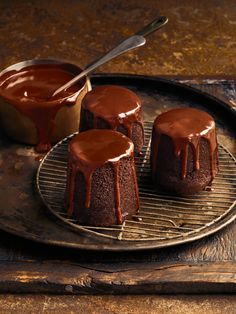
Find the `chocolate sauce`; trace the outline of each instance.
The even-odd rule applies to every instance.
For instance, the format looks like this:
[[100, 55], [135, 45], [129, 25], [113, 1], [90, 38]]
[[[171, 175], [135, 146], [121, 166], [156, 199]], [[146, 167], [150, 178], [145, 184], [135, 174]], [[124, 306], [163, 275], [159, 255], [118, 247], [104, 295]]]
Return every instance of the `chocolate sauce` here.
[[79, 82], [57, 96], [51, 98], [52, 93], [58, 88], [70, 80], [82, 70], [70, 64], [64, 63], [60, 63], [56, 64], [37, 64], [24, 67], [17, 71], [16, 70], [7, 72], [0, 76], [0, 93], [3, 98], [12, 105], [22, 114], [31, 119], [37, 129], [38, 139], [38, 144], [36, 148], [36, 152], [44, 152], [49, 150], [51, 146], [51, 138], [54, 130], [56, 114], [61, 107], [67, 105], [73, 105], [79, 93], [85, 82], [85, 79]]
[[210, 155], [211, 175], [213, 179], [218, 171], [218, 157], [217, 142], [215, 128], [215, 123], [212, 117], [205, 112], [191, 108], [182, 108], [171, 110], [160, 115], [155, 119], [153, 127], [152, 152], [153, 152], [151, 161], [154, 178], [156, 175], [158, 149], [160, 141], [162, 135], [166, 135], [173, 141], [174, 151], [176, 157], [181, 157], [181, 176], [183, 180], [187, 174], [188, 148], [189, 144], [193, 148], [194, 162], [194, 170], [200, 170], [200, 164], [199, 158], [200, 150], [200, 140], [203, 138], [208, 141], [210, 150]]
[[[85, 179], [86, 185], [85, 208], [89, 208], [91, 200], [92, 177], [95, 170], [109, 162], [112, 165], [114, 173], [114, 182], [115, 206], [117, 222], [118, 224], [122, 224], [122, 216], [120, 196], [120, 175], [119, 170], [120, 160], [124, 157], [129, 157], [134, 158], [134, 147], [132, 142], [125, 136], [120, 133], [110, 130], [103, 130], [93, 129], [88, 131], [80, 133], [72, 139], [69, 145], [69, 161], [68, 165], [70, 174], [68, 179], [67, 188], [68, 199], [69, 201], [68, 212], [71, 216], [74, 211], [74, 205], [75, 183], [78, 172], [82, 173]], [[138, 200], [138, 193], [137, 198]]]
[[121, 124], [125, 127], [127, 131], [127, 135], [130, 139], [132, 136], [132, 127], [133, 123], [137, 123], [141, 126], [144, 138], [144, 133], [142, 119], [141, 108], [141, 104], [140, 100], [135, 93], [126, 88], [118, 86], [108, 85], [97, 87], [88, 93], [83, 99], [82, 104], [83, 109], [90, 111], [93, 115], [94, 118], [93, 123], [93, 128], [97, 128], [98, 117], [104, 120], [109, 124], [111, 129], [116, 130]]

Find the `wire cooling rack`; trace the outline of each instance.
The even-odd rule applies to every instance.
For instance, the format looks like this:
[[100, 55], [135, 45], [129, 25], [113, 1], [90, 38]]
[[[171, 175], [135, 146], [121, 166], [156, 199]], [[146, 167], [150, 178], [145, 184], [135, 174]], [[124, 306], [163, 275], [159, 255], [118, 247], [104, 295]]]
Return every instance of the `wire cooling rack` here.
[[67, 214], [64, 205], [64, 199], [66, 183], [68, 152], [68, 144], [74, 134], [58, 143], [43, 159], [38, 170], [37, 177], [37, 187], [42, 200], [53, 215], [62, 221], [68, 226], [73, 228], [79, 232], [83, 231], [91, 235], [125, 241], [157, 241], [157, 247], [165, 246], [166, 242], [175, 244], [176, 243], [186, 242], [192, 239], [207, 235], [209, 230], [209, 234], [214, 232], [214, 225], [217, 225], [217, 231], [222, 220], [222, 225], [225, 224], [225, 219], [229, 214], [231, 221], [236, 215], [236, 160], [231, 154], [223, 145], [219, 145], [219, 154], [220, 172], [215, 178], [209, 191], [203, 191], [197, 194], [180, 197], [161, 192], [157, 192], [151, 184], [151, 176], [149, 163], [150, 149], [150, 142], [152, 127], [152, 122], [145, 122], [144, 126], [146, 138], [141, 157], [136, 157], [135, 162], [139, 187], [140, 205], [140, 210], [137, 215], [133, 215], [132, 219], [128, 219], [121, 225], [114, 225], [110, 227], [98, 227], [79, 225], [76, 220], [71, 219]]

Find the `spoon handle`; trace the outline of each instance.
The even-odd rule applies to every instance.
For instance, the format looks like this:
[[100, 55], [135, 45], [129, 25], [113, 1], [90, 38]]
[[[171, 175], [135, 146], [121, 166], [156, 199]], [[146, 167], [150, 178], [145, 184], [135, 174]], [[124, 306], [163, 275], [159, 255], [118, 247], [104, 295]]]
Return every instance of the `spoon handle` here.
[[137, 35], [144, 36], [144, 37], [149, 35], [157, 30], [163, 26], [168, 22], [168, 18], [164, 16], [161, 16], [155, 19], [150, 23], [143, 28], [134, 34]]
[[140, 46], [144, 45], [146, 42], [145, 38], [141, 36], [137, 35], [133, 35], [111, 50], [102, 57], [97, 60], [93, 62], [88, 66], [82, 72], [67, 83], [66, 84], [62, 86], [53, 93], [52, 96], [53, 97], [64, 90], [68, 88], [72, 85], [77, 81], [100, 66], [123, 53]]
[[68, 88], [72, 85], [77, 81], [91, 72], [100, 66], [107, 62], [123, 53], [135, 48], [143, 45], [146, 43], [146, 39], [143, 37], [152, 33], [167, 23], [168, 21], [167, 17], [163, 16], [157, 18], [150, 23], [132, 36], [125, 40], [120, 44], [111, 50], [99, 59], [94, 61], [85, 68], [80, 74], [64, 85], [59, 88], [53, 93], [51, 97], [53, 97], [64, 90]]

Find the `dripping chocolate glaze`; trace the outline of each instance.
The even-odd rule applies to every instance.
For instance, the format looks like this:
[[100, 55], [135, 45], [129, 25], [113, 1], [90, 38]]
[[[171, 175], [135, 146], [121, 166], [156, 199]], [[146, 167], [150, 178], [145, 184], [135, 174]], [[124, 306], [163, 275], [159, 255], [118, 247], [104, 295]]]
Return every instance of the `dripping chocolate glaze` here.
[[183, 180], [186, 177], [187, 173], [188, 149], [189, 144], [193, 148], [194, 162], [194, 169], [199, 170], [201, 165], [199, 161], [200, 143], [201, 138], [204, 138], [209, 143], [211, 172], [212, 180], [218, 171], [218, 155], [216, 134], [215, 127], [215, 123], [212, 117], [206, 112], [191, 108], [181, 108], [177, 109], [171, 110], [160, 115], [154, 120], [153, 131], [152, 148], [153, 154], [151, 162], [154, 176], [156, 176], [157, 167], [156, 163], [158, 154], [158, 148], [160, 141], [162, 135], [166, 135], [172, 140], [174, 148], [175, 157], [181, 157], [181, 174]]
[[22, 114], [31, 119], [36, 128], [38, 136], [38, 144], [35, 151], [44, 152], [49, 150], [51, 146], [51, 137], [53, 133], [55, 124], [54, 122], [57, 112], [62, 106], [69, 105], [73, 105], [81, 89], [85, 83], [85, 79], [74, 85], [66, 91], [62, 92], [58, 97], [51, 98], [52, 93], [58, 88], [70, 80], [76, 75], [81, 72], [81, 69], [69, 63], [60, 63], [52, 64], [38, 64], [26, 66], [18, 70], [13, 70], [3, 73], [0, 77], [0, 95], [8, 102], [12, 105]]
[[[114, 173], [114, 180], [115, 206], [117, 222], [118, 224], [122, 224], [122, 213], [120, 205], [120, 179], [119, 166], [121, 158], [126, 157], [134, 158], [134, 147], [132, 141], [120, 133], [110, 130], [105, 130], [94, 129], [80, 133], [72, 139], [69, 145], [69, 164], [68, 164], [70, 175], [68, 179], [68, 186], [67, 191], [68, 195], [68, 212], [71, 216], [74, 211], [74, 205], [75, 183], [78, 172], [81, 172], [85, 178], [86, 186], [85, 208], [89, 208], [91, 200], [92, 178], [93, 173], [100, 167], [107, 163], [111, 163]], [[138, 201], [138, 191], [136, 188], [137, 199]], [[136, 207], [140, 207], [138, 203]], [[136, 180], [135, 183], [137, 185]]]
[[104, 86], [100, 86], [87, 93], [82, 102], [83, 109], [91, 111], [94, 117], [94, 123], [93, 127], [97, 129], [97, 122], [98, 118], [104, 119], [109, 125], [112, 130], [117, 130], [118, 126], [122, 125], [127, 129], [127, 135], [130, 139], [132, 136], [132, 124], [135, 123], [139, 124], [142, 128], [143, 136], [144, 138], [144, 133], [142, 121], [141, 106], [141, 102], [137, 95], [128, 89], [120, 86], [106, 85]]

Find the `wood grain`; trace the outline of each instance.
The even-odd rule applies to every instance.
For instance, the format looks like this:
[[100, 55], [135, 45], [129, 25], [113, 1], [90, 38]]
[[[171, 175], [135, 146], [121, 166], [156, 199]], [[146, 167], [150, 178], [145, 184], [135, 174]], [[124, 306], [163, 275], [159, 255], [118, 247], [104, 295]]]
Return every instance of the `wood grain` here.
[[207, 263], [200, 263], [196, 264], [188, 263], [165, 263], [165, 265], [158, 263], [134, 263], [129, 265], [121, 263], [119, 265], [103, 264], [76, 264], [58, 261], [52, 262], [10, 262], [6, 265], [1, 265], [1, 279], [0, 292], [9, 292], [53, 293], [76, 294], [124, 294], [129, 293], [133, 294], [164, 293], [193, 293], [220, 292], [236, 292], [236, 263], [232, 262], [224, 262], [211, 264]]

